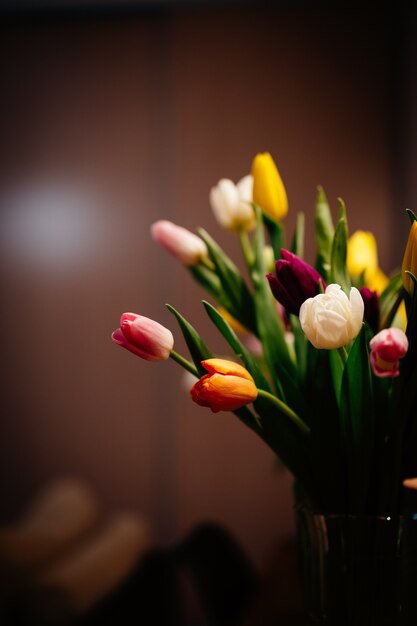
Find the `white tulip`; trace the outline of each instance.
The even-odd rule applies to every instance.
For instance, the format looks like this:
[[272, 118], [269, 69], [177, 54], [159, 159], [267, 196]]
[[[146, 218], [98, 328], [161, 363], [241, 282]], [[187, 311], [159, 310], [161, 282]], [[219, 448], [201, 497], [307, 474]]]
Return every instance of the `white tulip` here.
[[253, 179], [251, 175], [247, 175], [235, 185], [231, 179], [221, 179], [216, 186], [211, 189], [210, 194], [210, 203], [215, 217], [221, 226], [229, 230], [251, 230], [255, 224], [255, 215], [251, 205], [252, 195]]
[[360, 292], [352, 286], [349, 299], [338, 284], [329, 284], [324, 293], [308, 299], [301, 306], [299, 316], [302, 329], [311, 343], [317, 348], [331, 349], [343, 346], [353, 340], [358, 334], [362, 326], [364, 311], [364, 303]]

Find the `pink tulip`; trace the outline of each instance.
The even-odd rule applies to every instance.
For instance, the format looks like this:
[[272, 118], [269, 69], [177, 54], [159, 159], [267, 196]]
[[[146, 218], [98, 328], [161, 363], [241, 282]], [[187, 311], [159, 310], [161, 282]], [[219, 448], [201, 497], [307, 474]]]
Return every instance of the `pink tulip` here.
[[112, 333], [112, 339], [119, 345], [127, 349], [143, 359], [150, 361], [158, 361], [168, 359], [173, 348], [174, 340], [171, 331], [152, 319], [132, 313], [127, 312], [122, 314], [120, 321], [120, 327]]
[[151, 235], [154, 241], [160, 245], [181, 262], [186, 265], [190, 266], [198, 264], [200, 260], [208, 255], [207, 247], [202, 239], [190, 231], [167, 220], [160, 220], [151, 225]]
[[399, 374], [399, 361], [406, 353], [408, 349], [408, 340], [404, 332], [398, 328], [389, 328], [381, 331], [373, 337], [369, 344], [371, 349], [370, 360], [371, 366], [374, 374], [379, 377], [397, 377]]

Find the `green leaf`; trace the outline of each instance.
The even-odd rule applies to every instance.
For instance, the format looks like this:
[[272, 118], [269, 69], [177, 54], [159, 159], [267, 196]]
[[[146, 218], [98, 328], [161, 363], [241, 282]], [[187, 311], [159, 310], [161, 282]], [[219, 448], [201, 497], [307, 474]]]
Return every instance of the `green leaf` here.
[[[274, 256], [275, 260], [281, 259], [281, 248], [285, 247], [284, 242], [284, 229], [282, 223], [276, 221], [270, 217], [265, 214], [261, 212], [265, 226], [269, 236], [270, 242], [274, 252]], [[256, 213], [262, 210], [257, 206], [257, 205], [253, 205]]]
[[342, 382], [340, 406], [342, 426], [343, 443], [347, 462], [348, 474], [348, 513], [361, 513], [365, 511], [371, 477], [371, 471], [374, 452], [375, 425], [372, 380], [369, 357], [369, 335], [366, 325], [363, 325], [361, 331], [353, 343], [345, 365]]
[[345, 292], [349, 295], [351, 284], [350, 278], [347, 271], [346, 259], [347, 257], [347, 244], [348, 232], [346, 214], [346, 209], [343, 201], [339, 199], [340, 210], [338, 223], [336, 229], [333, 241], [331, 253], [331, 273], [330, 271], [331, 282], [339, 284]]
[[305, 218], [304, 214], [300, 212], [297, 215], [296, 225], [294, 235], [292, 246], [292, 252], [298, 256], [299, 258], [303, 258], [304, 254], [305, 225]]
[[190, 352], [190, 354], [200, 376], [201, 376], [207, 373], [205, 369], [201, 366], [201, 361], [211, 358], [213, 356], [206, 344], [194, 328], [175, 308], [168, 304], [165, 306], [176, 318]]
[[332, 379], [334, 392], [337, 402], [339, 402], [342, 382], [343, 370], [343, 363], [340, 355], [337, 350], [329, 350], [331, 381]]
[[196, 281], [217, 301], [221, 298], [221, 283], [219, 278], [216, 273], [204, 266], [200, 264], [195, 266], [189, 266], [188, 268], [191, 274]]
[[384, 289], [379, 298], [380, 308], [380, 329], [390, 327], [400, 304], [404, 296], [404, 292], [402, 284], [402, 277], [400, 272], [391, 278], [386, 288]]
[[289, 375], [293, 376], [295, 368], [290, 357], [284, 334], [284, 327], [278, 313], [276, 303], [265, 275], [264, 259], [263, 255], [264, 241], [263, 219], [261, 211], [257, 210], [257, 224], [254, 239], [255, 262], [252, 277], [255, 290], [254, 299], [258, 335], [263, 347], [265, 360], [271, 375], [271, 379], [276, 383], [276, 389], [280, 398], [285, 400], [284, 390], [277, 374], [277, 366], [282, 367]]
[[256, 386], [260, 389], [270, 391], [270, 387], [265, 377], [261, 371], [257, 363], [251, 354], [247, 349], [240, 341], [235, 333], [229, 324], [221, 315], [210, 303], [203, 301], [203, 304], [210, 318], [223, 336], [234, 352], [236, 356], [242, 360], [246, 368], [254, 379]]
[[221, 284], [221, 289], [218, 298], [218, 302], [236, 319], [255, 334], [257, 334], [253, 301], [252, 296], [239, 270], [233, 262], [204, 229], [198, 229], [199, 234], [206, 244], [211, 258], [215, 266], [216, 272]]
[[328, 509], [336, 511], [344, 510], [344, 491], [346, 479], [346, 467], [345, 460], [342, 454], [340, 417], [337, 393], [340, 389], [339, 373], [335, 364], [338, 359], [342, 368], [342, 364], [339, 354], [332, 350], [316, 349], [312, 344], [308, 342], [307, 355], [307, 370], [301, 395], [304, 405], [304, 411], [301, 415], [311, 428], [311, 443], [312, 455], [322, 495]]
[[298, 426], [283, 412], [262, 397], [260, 397], [255, 401], [254, 405], [260, 416], [260, 421], [263, 431], [263, 438], [284, 464], [310, 495], [317, 506], [321, 505], [320, 495], [318, 487], [319, 483], [314, 478], [315, 469], [311, 461], [309, 439], [307, 435], [301, 432]]
[[304, 380], [305, 376], [307, 359], [307, 353], [308, 341], [300, 325], [299, 317], [293, 314], [289, 314], [289, 320], [294, 336], [294, 346], [296, 357], [297, 372], [300, 380]]
[[415, 221], [417, 221], [417, 217], [414, 212], [410, 209], [407, 208], [406, 211], [410, 219], [411, 224]]
[[323, 188], [318, 186], [315, 207], [315, 227], [317, 254], [316, 261], [316, 268], [327, 284], [329, 281], [331, 266], [331, 256], [334, 233], [334, 227], [329, 204]]

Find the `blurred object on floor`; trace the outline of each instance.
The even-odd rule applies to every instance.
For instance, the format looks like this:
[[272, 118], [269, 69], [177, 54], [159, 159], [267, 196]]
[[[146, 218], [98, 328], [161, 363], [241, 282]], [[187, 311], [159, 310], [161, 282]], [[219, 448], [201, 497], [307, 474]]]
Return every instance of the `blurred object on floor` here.
[[228, 530], [216, 523], [202, 523], [194, 527], [175, 545], [160, 547], [153, 545], [147, 522], [141, 516], [122, 512], [109, 519], [103, 516], [96, 498], [84, 484], [68, 479], [48, 484], [28, 506], [26, 512], [16, 524], [0, 528], [0, 626], [133, 626], [300, 626], [304, 624], [296, 574], [296, 558], [294, 541], [280, 542], [272, 549], [266, 570], [261, 576], [240, 544]]
[[14, 524], [0, 527], [0, 562], [3, 570], [9, 568], [21, 571], [27, 571], [40, 565], [64, 550], [78, 537], [92, 528], [98, 519], [99, 507], [96, 498], [89, 488], [85, 485], [72, 479], [61, 479], [53, 482], [36, 495], [19, 521]]
[[96, 605], [125, 582], [150, 544], [150, 535], [147, 523], [138, 515], [122, 513], [109, 520], [100, 515], [97, 501], [87, 486], [72, 480], [61, 480], [46, 486], [29, 505], [25, 513], [17, 523], [0, 529], [0, 624], [6, 626], [60, 626], [78, 623]]
[[20, 595], [25, 587], [31, 582], [36, 571], [68, 550], [73, 543], [90, 531], [96, 523], [99, 515], [99, 507], [96, 497], [86, 485], [72, 478], [60, 478], [49, 483], [35, 495], [24, 511], [15, 522], [0, 527], [0, 623], [3, 623], [2, 616], [10, 605], [12, 598], [17, 595], [21, 601]]
[[181, 565], [190, 576], [194, 583], [208, 619], [208, 623], [218, 626], [230, 626], [241, 623], [260, 588], [260, 576], [242, 548], [229, 532], [214, 524], [205, 524], [199, 526], [192, 531], [177, 548], [178, 559]]
[[149, 626], [239, 626], [259, 590], [260, 577], [250, 560], [232, 535], [219, 525], [212, 523], [197, 525], [181, 542], [172, 548], [154, 549], [143, 558], [128, 581], [91, 613], [87, 622], [88, 626], [99, 626], [105, 623], [129, 626], [142, 624]]
[[309, 622], [304, 607], [298, 579], [296, 541], [294, 537], [289, 538], [272, 546], [268, 561], [259, 591], [242, 626], [307, 626]]
[[[62, 597], [69, 613], [77, 616], [85, 613], [125, 581], [149, 545], [149, 533], [146, 525], [139, 516], [123, 514], [98, 527], [88, 536], [74, 546], [69, 554], [36, 575], [34, 579], [34, 587], [42, 592]], [[48, 615], [48, 607], [44, 606], [44, 614]]]

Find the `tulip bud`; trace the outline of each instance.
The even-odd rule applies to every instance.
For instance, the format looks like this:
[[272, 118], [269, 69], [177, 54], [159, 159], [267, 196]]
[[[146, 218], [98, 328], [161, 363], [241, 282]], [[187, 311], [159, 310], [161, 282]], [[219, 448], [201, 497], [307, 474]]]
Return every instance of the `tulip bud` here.
[[281, 248], [281, 258], [275, 264], [276, 276], [271, 273], [266, 276], [268, 280], [273, 294], [286, 310], [298, 316], [301, 306], [306, 299], [313, 297], [320, 293], [326, 286], [324, 280], [316, 270], [310, 265], [289, 251]]
[[358, 230], [348, 239], [346, 264], [348, 271], [353, 280], [358, 280], [362, 275], [366, 286], [373, 291], [376, 291], [379, 295], [385, 288], [389, 281], [387, 277], [378, 265], [377, 243], [375, 237], [371, 232], [367, 231]]
[[119, 345], [127, 349], [138, 356], [149, 361], [159, 361], [168, 359], [173, 348], [174, 340], [171, 331], [152, 319], [132, 313], [127, 312], [122, 314], [120, 321], [120, 328], [114, 331], [111, 338]]
[[197, 265], [201, 259], [208, 256], [207, 246], [202, 239], [190, 231], [167, 220], [160, 220], [151, 225], [151, 235], [154, 241], [160, 245], [181, 262], [185, 265], [190, 266]]
[[255, 214], [251, 205], [252, 197], [252, 189], [253, 181], [252, 176], [248, 175], [241, 179], [236, 186], [230, 179], [221, 179], [216, 186], [211, 189], [210, 194], [210, 202], [214, 215], [221, 226], [231, 231], [250, 230], [255, 226]]
[[364, 310], [364, 302], [358, 290], [352, 286], [350, 293], [350, 298], [343, 292], [340, 285], [331, 284], [326, 289], [324, 294], [319, 294], [307, 300], [301, 305], [299, 317], [302, 329], [313, 346], [317, 348], [332, 349], [342, 347], [354, 339], [358, 334], [362, 325]]
[[405, 271], [410, 271], [413, 275], [417, 277], [417, 221], [413, 221], [410, 231], [403, 259], [402, 268], [402, 281], [404, 287], [411, 296], [414, 291], [414, 283], [411, 277]]
[[253, 186], [253, 202], [260, 206], [264, 213], [276, 221], [280, 221], [285, 218], [288, 210], [288, 204], [286, 191], [277, 168], [270, 154], [268, 153], [260, 153], [254, 158], [252, 166]]
[[240, 365], [232, 361], [214, 358], [202, 361], [202, 365], [209, 373], [203, 376], [191, 389], [190, 393], [192, 400], [201, 406], [210, 407], [213, 412], [218, 412], [222, 410], [229, 411], [234, 411], [243, 406], [252, 402], [257, 398], [258, 392], [252, 377], [246, 369]]
[[374, 336], [369, 345], [371, 350], [370, 359], [371, 366], [374, 374], [379, 377], [397, 377], [399, 374], [399, 359], [405, 356], [408, 349], [408, 339], [404, 332], [398, 328], [384, 329]]
[[375, 291], [379, 295], [382, 293], [389, 283], [389, 279], [383, 271], [378, 267], [375, 273], [370, 275], [365, 273], [365, 277], [366, 285], [371, 291]]
[[413, 477], [415, 478], [410, 478], [404, 479], [402, 484], [403, 484], [404, 487], [410, 489], [417, 490], [417, 477]]
[[348, 240], [347, 253], [347, 266], [349, 274], [354, 278], [359, 278], [363, 272], [372, 274], [378, 269], [377, 248], [376, 241], [374, 235], [368, 231], [357, 230]]
[[374, 333], [378, 331], [379, 326], [380, 314], [380, 307], [378, 294], [376, 290], [373, 291], [367, 287], [363, 287], [359, 290], [361, 295], [364, 302], [364, 318]]

